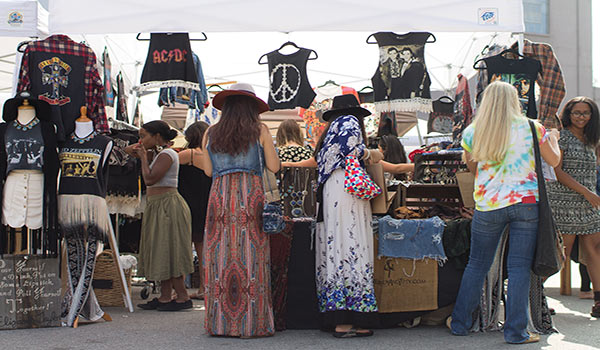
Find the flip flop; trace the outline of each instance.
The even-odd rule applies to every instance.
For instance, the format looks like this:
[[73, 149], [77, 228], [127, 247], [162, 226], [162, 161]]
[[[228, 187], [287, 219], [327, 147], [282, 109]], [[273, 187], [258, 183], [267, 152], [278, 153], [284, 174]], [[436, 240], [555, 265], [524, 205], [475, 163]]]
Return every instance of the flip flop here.
[[356, 328], [352, 328], [345, 332], [339, 332], [335, 331], [333, 332], [333, 336], [337, 338], [345, 338], [364, 337], [368, 337], [373, 335], [375, 333], [371, 330], [366, 331], [368, 332], [358, 332]]
[[202, 293], [193, 293], [188, 296], [192, 299], [200, 300], [204, 300], [204, 294]]

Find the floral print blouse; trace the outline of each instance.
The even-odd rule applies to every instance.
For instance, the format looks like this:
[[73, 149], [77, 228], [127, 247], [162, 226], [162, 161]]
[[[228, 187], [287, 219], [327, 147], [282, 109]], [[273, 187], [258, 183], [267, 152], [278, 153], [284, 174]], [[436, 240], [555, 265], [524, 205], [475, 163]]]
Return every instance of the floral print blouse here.
[[282, 146], [276, 148], [279, 157], [282, 162], [298, 162], [312, 158], [313, 153], [311, 149], [307, 146], [303, 147], [301, 146], [291, 145], [289, 146]]
[[353, 154], [362, 159], [366, 148], [363, 138], [361, 129], [357, 117], [349, 115], [339, 117], [332, 122], [326, 135], [321, 148], [318, 153], [316, 159], [318, 166], [318, 185], [324, 184], [332, 173], [339, 168], [344, 168], [346, 155]]

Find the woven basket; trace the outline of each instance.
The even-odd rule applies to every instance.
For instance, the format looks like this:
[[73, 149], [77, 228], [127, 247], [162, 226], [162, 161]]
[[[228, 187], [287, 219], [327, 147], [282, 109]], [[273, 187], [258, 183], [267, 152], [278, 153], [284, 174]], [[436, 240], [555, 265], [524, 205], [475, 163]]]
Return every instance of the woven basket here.
[[[102, 252], [97, 258], [93, 277], [94, 291], [100, 305], [106, 307], [121, 306], [125, 306], [122, 294], [122, 285], [118, 270], [113, 258], [112, 251], [107, 249]], [[131, 292], [131, 277], [130, 268], [124, 271], [130, 294]]]

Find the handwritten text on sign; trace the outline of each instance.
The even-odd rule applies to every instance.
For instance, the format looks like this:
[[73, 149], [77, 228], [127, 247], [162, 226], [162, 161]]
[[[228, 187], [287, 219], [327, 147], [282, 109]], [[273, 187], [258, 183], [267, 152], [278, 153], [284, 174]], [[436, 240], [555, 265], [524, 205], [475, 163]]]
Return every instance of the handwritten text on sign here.
[[60, 285], [58, 259], [48, 259], [32, 256], [15, 256], [5, 255], [4, 259], [0, 259], [0, 329], [31, 328], [60, 326], [60, 298], [61, 294]]

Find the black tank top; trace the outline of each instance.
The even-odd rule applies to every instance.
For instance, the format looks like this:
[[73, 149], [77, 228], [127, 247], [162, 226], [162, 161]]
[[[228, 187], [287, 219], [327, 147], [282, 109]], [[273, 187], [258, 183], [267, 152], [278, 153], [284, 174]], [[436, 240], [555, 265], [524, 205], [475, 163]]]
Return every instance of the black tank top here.
[[7, 176], [13, 170], [42, 170], [43, 164], [44, 141], [42, 135], [42, 127], [39, 119], [34, 118], [30, 123], [24, 126], [19, 123], [15, 120], [7, 124], [5, 134], [5, 147], [7, 158], [7, 165], [6, 172]]
[[104, 165], [106, 147], [111, 140], [109, 137], [93, 132], [90, 136], [80, 139], [71, 134], [60, 148], [59, 158], [61, 167], [61, 176], [59, 190], [59, 194], [87, 194], [96, 195], [104, 198], [106, 196], [108, 173], [108, 164]]
[[192, 217], [192, 233], [197, 234], [202, 234], [204, 230], [209, 196], [212, 183], [212, 178], [207, 176], [204, 171], [198, 168], [193, 165], [193, 153], [192, 156], [192, 165], [180, 165], [178, 183], [178, 190], [180, 194], [186, 201], [190, 209]]
[[530, 118], [537, 119], [537, 111], [535, 101], [535, 83], [538, 73], [541, 73], [541, 65], [540, 61], [528, 57], [524, 57], [520, 59], [508, 59], [501, 54], [492, 57], [484, 58], [488, 75], [488, 83], [499, 80], [512, 84], [517, 89], [522, 108], [523, 114]]
[[391, 32], [378, 32], [373, 35], [377, 42], [380, 54], [379, 65], [372, 79], [375, 103], [385, 101], [405, 100], [403, 104], [398, 104], [399, 108], [393, 108], [390, 110], [405, 111], [431, 111], [430, 78], [426, 68], [424, 57], [424, 47], [431, 33], [425, 32], [413, 32], [401, 35]]
[[308, 81], [306, 69], [307, 62], [312, 50], [301, 48], [297, 52], [287, 55], [283, 55], [277, 51], [273, 51], [267, 54], [268, 65], [270, 78], [270, 84], [268, 104], [272, 110], [281, 109], [292, 109], [298, 106], [306, 109], [310, 106], [316, 95]]

